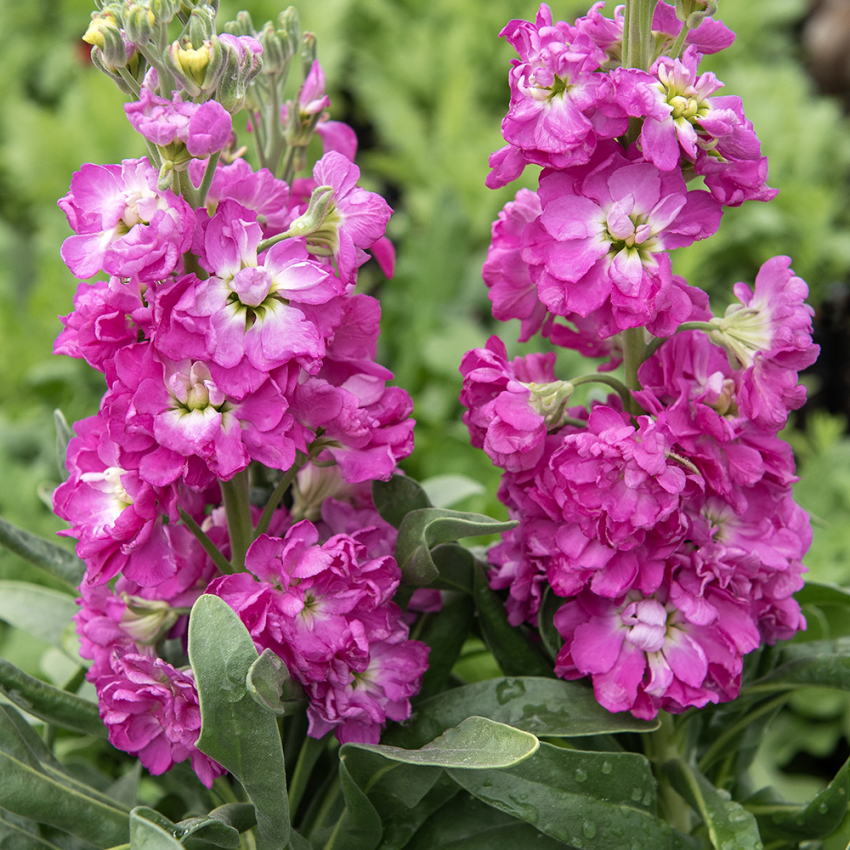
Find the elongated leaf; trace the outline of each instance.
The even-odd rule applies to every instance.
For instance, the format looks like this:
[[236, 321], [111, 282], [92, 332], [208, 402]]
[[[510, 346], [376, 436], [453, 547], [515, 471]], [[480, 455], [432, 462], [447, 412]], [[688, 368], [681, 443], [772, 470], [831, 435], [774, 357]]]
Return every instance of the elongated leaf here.
[[451, 769], [448, 774], [461, 786], [487, 804], [515, 818], [525, 821], [552, 838], [590, 850], [663, 850], [672, 846], [672, 833], [670, 825], [656, 816], [657, 801], [655, 781], [648, 761], [640, 755], [629, 753], [598, 753], [562, 749], [543, 743], [535, 755], [513, 767], [501, 770], [464, 771]]
[[[850, 655], [813, 655], [808, 657], [800, 657], [781, 665], [768, 675], [749, 684], [741, 692], [746, 695], [775, 692], [813, 686], [831, 687], [843, 690], [850, 690]], [[817, 646], [813, 643], [797, 645], [795, 649]]]
[[291, 829], [286, 784], [284, 758], [275, 716], [251, 698], [246, 683], [247, 675], [258, 656], [250, 635], [233, 610], [222, 599], [205, 594], [194, 604], [189, 625], [189, 657], [197, 682], [202, 719], [202, 729], [197, 745], [200, 750], [220, 763], [240, 781], [256, 809], [258, 850], [277, 850], [288, 843]]
[[382, 833], [381, 817], [362, 789], [351, 775], [346, 764], [346, 756], [340, 753], [339, 778], [345, 801], [345, 807], [326, 845], [324, 850], [375, 850], [380, 842]]
[[141, 808], [132, 811], [129, 818], [130, 828], [130, 850], [182, 850], [182, 845], [174, 838], [173, 834], [160, 823], [158, 818], [152, 819], [146, 815], [152, 810]]
[[457, 543], [439, 544], [431, 550], [431, 557], [439, 572], [439, 577], [433, 582], [433, 586], [440, 589], [458, 590], [472, 595], [473, 589], [474, 573], [476, 566], [475, 558], [469, 550]]
[[428, 584], [438, 577], [439, 572], [430, 555], [430, 548], [438, 544], [451, 542], [468, 537], [501, 533], [516, 526], [517, 522], [501, 522], [480, 514], [459, 512], [434, 508], [423, 508], [407, 513], [401, 523], [396, 544], [396, 558], [401, 568], [404, 583], [420, 586]]
[[447, 684], [453, 667], [460, 653], [473, 622], [474, 606], [472, 599], [466, 594], [447, 592], [444, 596], [442, 608], [439, 612], [429, 617], [417, 637], [429, 646], [428, 668], [423, 677], [422, 685], [418, 699], [421, 700], [443, 691]]
[[537, 649], [531, 646], [521, 627], [513, 626], [509, 623], [506, 609], [501, 599], [489, 586], [485, 573], [479, 565], [474, 571], [474, 595], [482, 636], [488, 648], [492, 653], [505, 675], [554, 677], [553, 665], [545, 659]]
[[813, 604], [817, 605], [824, 604], [831, 604], [842, 605], [850, 609], [850, 593], [838, 586], [812, 581], [806, 581], [805, 585], [793, 595], [800, 605]]
[[246, 831], [256, 825], [255, 809], [253, 805], [244, 803], [230, 803], [218, 807], [209, 813], [209, 817], [218, 819], [226, 825], [232, 827], [241, 833]]
[[126, 843], [129, 837], [129, 829], [127, 812], [71, 788], [23, 763], [4, 752], [0, 751], [0, 806], [12, 812], [70, 833], [98, 847], [104, 848]]
[[532, 734], [483, 717], [473, 716], [467, 718], [455, 727], [450, 729], [425, 746], [413, 750], [384, 745], [346, 744], [340, 751], [344, 753], [353, 748], [361, 749], [378, 754], [389, 760], [413, 765], [477, 769], [485, 769], [508, 767], [519, 763], [532, 755], [540, 745], [538, 739]]
[[25, 560], [44, 570], [74, 589], [78, 587], [83, 578], [85, 569], [83, 562], [71, 553], [37, 536], [16, 527], [0, 517], [0, 544]]
[[73, 596], [44, 587], [25, 582], [6, 580], [0, 580], [0, 619], [45, 643], [55, 647], [61, 647], [61, 641], [64, 629], [79, 610]]
[[54, 423], [56, 431], [56, 454], [58, 471], [63, 481], [67, 480], [69, 472], [66, 465], [67, 449], [69, 441], [74, 435], [63, 412], [59, 409], [54, 409]]
[[57, 845], [41, 837], [38, 833], [38, 825], [32, 821], [15, 815], [0, 808], [0, 841], [11, 833], [19, 837], [20, 845], [16, 842], [10, 842], [11, 847], [21, 846], [29, 850], [37, 848], [44, 848], [44, 850], [61, 850]]
[[[169, 835], [172, 839], [181, 843], [190, 838], [202, 838], [204, 841], [227, 850], [234, 850], [240, 846], [239, 832], [231, 826], [226, 824], [219, 818], [208, 816], [190, 818], [175, 824], [158, 811], [144, 806], [133, 808], [131, 815], [131, 845], [133, 840], [133, 823], [142, 820], [155, 826]], [[152, 841], [155, 833], [151, 833]]]
[[281, 715], [285, 713], [287, 704], [293, 706], [306, 700], [303, 689], [299, 683], [291, 677], [283, 660], [269, 649], [265, 649], [249, 669], [246, 680], [248, 691], [257, 704], [274, 714]]
[[506, 677], [479, 682], [449, 690], [417, 705], [408, 724], [388, 730], [383, 739], [385, 743], [411, 748], [420, 747], [447, 729], [460, 724], [466, 717], [477, 714], [542, 737], [578, 737], [625, 732], [649, 732], [659, 727], [659, 721], [640, 721], [627, 712], [613, 714], [602, 708], [596, 700], [592, 690], [578, 683], [538, 677]]
[[423, 797], [414, 806], [399, 808], [391, 815], [384, 818], [382, 839], [379, 850], [399, 850], [406, 847], [411, 838], [434, 813], [444, 807], [459, 791], [459, 787], [444, 771], [440, 771], [439, 778]]
[[744, 802], [745, 807], [756, 817], [762, 838], [809, 840], [822, 839], [831, 835], [838, 829], [847, 813], [850, 794], [850, 760], [844, 764], [828, 787], [819, 793], [805, 806], [796, 805], [774, 800], [751, 798]]
[[73, 694], [47, 684], [25, 673], [6, 660], [0, 658], [0, 691], [13, 703], [29, 713], [53, 725], [95, 737], [106, 738], [107, 732], [102, 722], [96, 705]]
[[563, 599], [555, 595], [551, 587], [546, 588], [540, 607], [538, 615], [539, 631], [542, 642], [553, 665], [564, 642], [554, 624], [554, 616], [563, 603]]
[[372, 496], [375, 507], [381, 517], [396, 528], [400, 526], [405, 516], [412, 511], [431, 507], [431, 502], [420, 484], [413, 479], [403, 475], [395, 474], [388, 482], [378, 481], [372, 481]]
[[517, 820], [466, 794], [459, 794], [432, 815], [415, 834], [410, 842], [404, 846], [405, 850], [509, 850], [566, 850], [567, 845], [542, 833], [527, 823]]
[[716, 850], [750, 850], [762, 844], [756, 818], [739, 803], [722, 796], [711, 782], [679, 758], [665, 763], [664, 769], [674, 788], [691, 806], [700, 816], [708, 831], [712, 844]]

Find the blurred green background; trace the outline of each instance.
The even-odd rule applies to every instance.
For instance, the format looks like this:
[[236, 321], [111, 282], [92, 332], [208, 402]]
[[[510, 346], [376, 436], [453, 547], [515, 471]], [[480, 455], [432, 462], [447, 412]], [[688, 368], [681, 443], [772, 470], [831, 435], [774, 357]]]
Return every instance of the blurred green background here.
[[[539, 4], [525, 0], [313, 0], [299, 9], [303, 29], [315, 32], [332, 102], [331, 114], [358, 129], [364, 186], [383, 193], [396, 211], [388, 231], [398, 250], [397, 274], [388, 283], [367, 267], [363, 284], [382, 300], [381, 358], [415, 399], [416, 451], [404, 466], [417, 479], [447, 473], [468, 475], [486, 485], [484, 494], [470, 497], [463, 507], [504, 516], [495, 496], [499, 476], [483, 453], [472, 450], [460, 418], [458, 365], [463, 353], [498, 331], [516, 354], [518, 326], [495, 326], [480, 276], [491, 223], [516, 186], [493, 193], [484, 187], [489, 153], [501, 146], [500, 123], [508, 102], [507, 70], [514, 51], [497, 36], [510, 18], [533, 19]], [[52, 410], [61, 407], [70, 421], [93, 414], [104, 388], [100, 376], [82, 363], [50, 354], [61, 314], [69, 313], [76, 282], [61, 263], [58, 249], [70, 231], [56, 203], [83, 162], [105, 163], [142, 155], [144, 147], [124, 118], [121, 93], [89, 64], [82, 36], [92, 7], [84, 0], [0, 0], [0, 364], [0, 516], [49, 537], [61, 526], [46, 505], [58, 479]], [[770, 160], [770, 184], [781, 192], [771, 205], [752, 203], [726, 213], [717, 236], [674, 255], [675, 270], [711, 293], [718, 312], [736, 280], [752, 280], [761, 262], [778, 253], [791, 255], [795, 271], [808, 281], [827, 352], [817, 372], [805, 378], [816, 403], [797, 417], [789, 432], [800, 466], [799, 501], [813, 514], [815, 541], [807, 561], [812, 578], [850, 585], [850, 442], [846, 435], [847, 386], [845, 292], [850, 273], [850, 129], [841, 100], [819, 94], [806, 67], [799, 40], [809, 9], [807, 0], [723, 0], [719, 15], [739, 36], [733, 48], [704, 62], [743, 100]], [[790, 718], [818, 731], [789, 746], [786, 728], [779, 727], [786, 748], [763, 768], [768, 773], [801, 758], [830, 758], [850, 725], [847, 699], [837, 701], [801, 704]], [[35, 671], [42, 648], [7, 628], [0, 633], [0, 653]], [[222, 1], [220, 23], [247, 7], [258, 28], [282, 9], [275, 3]], [[0, 578], [32, 577], [30, 568], [0, 549]], [[554, 17], [570, 20], [588, 7], [572, 1], [553, 4]], [[564, 356], [565, 379], [576, 359]]]

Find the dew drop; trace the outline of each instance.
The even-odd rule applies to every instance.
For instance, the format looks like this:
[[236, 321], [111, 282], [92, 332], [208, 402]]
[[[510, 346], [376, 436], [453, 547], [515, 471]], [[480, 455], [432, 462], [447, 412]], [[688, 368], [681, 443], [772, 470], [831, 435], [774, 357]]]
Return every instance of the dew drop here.
[[589, 839], [595, 838], [597, 832], [597, 828], [596, 824], [589, 820], [585, 820], [582, 827], [583, 834]]
[[576, 770], [575, 777], [578, 782], [584, 782], [588, 777], [587, 771], [580, 767]]
[[728, 820], [731, 823], [740, 823], [747, 820], [749, 816], [746, 810], [736, 807], [735, 811], [729, 811]]
[[608, 775], [612, 773], [613, 767], [610, 762], [606, 761], [601, 765], [601, 770], [603, 774]]
[[825, 814], [828, 812], [829, 808], [828, 804], [824, 802], [818, 806], [818, 810], [820, 814]]
[[611, 835], [617, 838], [623, 837], [626, 831], [621, 827], [615, 825], [610, 828]]
[[643, 796], [641, 801], [644, 806], [649, 806], [653, 803], [654, 796], [651, 790], [647, 790]]
[[727, 790], [720, 787], [717, 791], [718, 796], [722, 799], [726, 801], [731, 800], [731, 793]]
[[637, 787], [632, 790], [631, 795], [631, 799], [636, 802], [640, 801], [642, 799], [644, 792], [641, 788]]
[[722, 842], [720, 846], [720, 850], [734, 850], [734, 840], [728, 840]]
[[496, 689], [496, 697], [500, 705], [504, 705], [511, 700], [521, 697], [527, 692], [524, 683], [518, 679], [507, 679], [499, 684]]

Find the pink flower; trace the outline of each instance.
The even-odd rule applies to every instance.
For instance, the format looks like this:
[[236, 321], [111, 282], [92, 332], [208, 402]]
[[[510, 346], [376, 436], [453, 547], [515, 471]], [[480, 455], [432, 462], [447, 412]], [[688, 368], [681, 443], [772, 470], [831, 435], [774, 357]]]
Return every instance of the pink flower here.
[[600, 147], [590, 168], [544, 173], [540, 182], [541, 216], [524, 230], [522, 258], [531, 265], [531, 278], [537, 282], [540, 299], [551, 312], [564, 316], [574, 313], [585, 318], [603, 307], [610, 308], [614, 323], [611, 332], [647, 324], [656, 317], [672, 285], [669, 250], [709, 236], [718, 228], [721, 212], [719, 205], [704, 191], [688, 191], [680, 174], [660, 171], [650, 163], [630, 161], [615, 147]]
[[77, 278], [89, 278], [102, 269], [110, 274], [151, 284], [164, 279], [176, 269], [184, 251], [191, 246], [195, 218], [190, 206], [170, 190], [158, 191], [156, 187], [158, 174], [145, 159], [124, 161], [121, 165], [100, 166], [87, 164], [72, 178], [70, 191], [58, 202], [76, 235], [66, 238], [61, 251], [63, 260]]
[[70, 523], [70, 530], [59, 533], [77, 538], [77, 555], [86, 562], [88, 584], [103, 584], [122, 572], [140, 585], [147, 586], [159, 584], [174, 574], [177, 567], [163, 527], [164, 516], [176, 521], [176, 493], [173, 488], [153, 486], [141, 478], [136, 470], [122, 468], [118, 448], [107, 433], [106, 416], [100, 414], [75, 423], [76, 436], [69, 442], [66, 464], [70, 477], [54, 491], [53, 502], [55, 514]]
[[100, 678], [96, 681], [101, 717], [108, 730], [110, 742], [119, 749], [137, 756], [145, 767], [155, 776], [168, 770], [175, 764], [191, 758], [192, 768], [205, 786], [211, 787], [214, 779], [225, 772], [221, 766], [199, 751], [195, 745], [200, 732], [201, 720], [197, 691], [191, 672], [183, 673], [160, 659], [130, 652], [116, 655], [113, 662], [113, 673]]

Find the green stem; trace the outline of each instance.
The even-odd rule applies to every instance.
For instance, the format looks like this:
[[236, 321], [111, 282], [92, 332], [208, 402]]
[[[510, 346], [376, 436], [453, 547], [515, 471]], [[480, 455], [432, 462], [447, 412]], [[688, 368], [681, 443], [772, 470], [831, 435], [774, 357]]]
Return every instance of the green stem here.
[[269, 249], [271, 247], [279, 242], [292, 237], [290, 230], [284, 232], [268, 238], [260, 242], [257, 247], [257, 253], [258, 255]]
[[[647, 346], [645, 340], [643, 328], [628, 328], [623, 333], [624, 363], [625, 383], [629, 390], [639, 390], [641, 386], [638, 377], [638, 370], [646, 357]], [[624, 401], [627, 411], [635, 415], [641, 413], [641, 408], [630, 393], [628, 401]]]
[[290, 811], [294, 817], [303, 798], [312, 771], [318, 759], [325, 749], [327, 742], [327, 736], [318, 739], [307, 736], [302, 744], [289, 787], [289, 797]]
[[193, 184], [188, 170], [179, 172], [179, 181], [180, 193], [189, 204], [193, 210], [199, 208], [198, 197], [198, 193]]
[[616, 391], [620, 396], [624, 405], [628, 410], [633, 403], [633, 399], [629, 388], [618, 379], [612, 376], [599, 373], [593, 373], [569, 380], [573, 386], [578, 386], [587, 383], [599, 383], [607, 385]]
[[235, 572], [229, 562], [196, 522], [183, 508], [179, 509], [181, 519], [184, 523], [198, 540], [202, 547], [223, 574], [229, 574]]
[[221, 157], [221, 150], [212, 154], [209, 160], [200, 186], [197, 192], [197, 209], [205, 205], [207, 196], [214, 178], [217, 166]]
[[671, 826], [686, 834], [690, 833], [691, 827], [690, 807], [678, 793], [671, 786], [662, 767], [668, 760], [676, 758], [685, 758], [681, 739], [672, 716], [663, 711], [658, 714], [662, 725], [657, 731], [643, 735], [645, 755], [650, 760], [659, 788], [659, 798], [662, 810]]
[[[697, 321], [693, 321], [680, 324], [674, 333], [695, 330], [701, 330], [707, 333], [717, 330], [717, 326], [709, 322]], [[672, 337], [658, 337], [653, 339], [647, 344], [644, 359], [647, 359], [654, 354], [663, 343]]]
[[284, 151], [282, 163], [280, 167], [280, 178], [290, 186], [294, 176], [296, 147], [295, 145], [289, 144]]
[[306, 813], [302, 827], [303, 830], [306, 824], [310, 825], [308, 838], [313, 838], [315, 832], [322, 828], [325, 820], [336, 803], [341, 791], [339, 776], [329, 773], [322, 788]]
[[654, 0], [626, 0], [624, 27], [623, 58], [622, 64], [624, 68], [636, 68], [648, 71], [651, 64], [651, 44], [652, 40], [651, 29], [652, 20], [655, 4]]
[[673, 58], [679, 58], [681, 54], [688, 34], [690, 30], [686, 23], [683, 23], [681, 31], [672, 45], [666, 53]]
[[120, 76], [128, 86], [137, 100], [140, 97], [141, 87], [138, 81], [127, 71], [126, 67], [119, 67], [117, 70]]
[[228, 535], [230, 540], [232, 571], [239, 572], [244, 570], [246, 553], [254, 537], [254, 529], [251, 515], [249, 494], [250, 490], [249, 474], [247, 469], [235, 475], [230, 481], [219, 481], [221, 489], [227, 518]]
[[282, 498], [297, 474], [310, 458], [298, 450], [294, 464], [285, 474], [273, 492], [264, 508], [253, 535], [254, 539], [267, 531], [272, 517]]
[[698, 764], [698, 769], [703, 773], [721, 756], [735, 738], [749, 725], [756, 720], [780, 707], [790, 698], [791, 694], [786, 692], [763, 704], [745, 716], [739, 721], [720, 735], [702, 757]]

